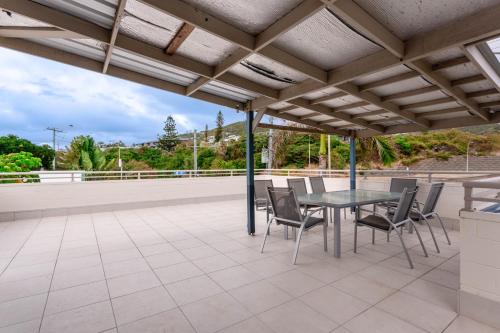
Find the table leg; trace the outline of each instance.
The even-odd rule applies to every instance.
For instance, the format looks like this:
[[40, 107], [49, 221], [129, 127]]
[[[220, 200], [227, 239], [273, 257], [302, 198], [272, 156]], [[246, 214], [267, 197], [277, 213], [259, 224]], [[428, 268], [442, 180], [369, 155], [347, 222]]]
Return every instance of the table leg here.
[[334, 217], [333, 215], [334, 221], [334, 256], [338, 258], [342, 257], [341, 256], [341, 229], [340, 212], [340, 208], [334, 208]]

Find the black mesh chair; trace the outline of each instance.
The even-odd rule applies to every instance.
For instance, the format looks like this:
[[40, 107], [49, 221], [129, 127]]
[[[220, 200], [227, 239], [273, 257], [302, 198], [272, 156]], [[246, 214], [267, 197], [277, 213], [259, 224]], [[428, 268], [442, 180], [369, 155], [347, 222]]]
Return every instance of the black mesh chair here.
[[267, 188], [269, 187], [273, 187], [273, 180], [254, 180], [254, 184], [255, 206], [256, 210], [266, 210], [266, 224], [269, 220], [269, 215], [272, 210], [268, 197]]
[[288, 188], [268, 188], [267, 190], [274, 214], [268, 222], [261, 249], [261, 253], [263, 252], [266, 241], [272, 222], [275, 221], [277, 225], [282, 225], [299, 229], [293, 254], [292, 260], [292, 264], [295, 264], [303, 231], [308, 230], [316, 226], [323, 225], [324, 247], [325, 253], [327, 250], [327, 222], [326, 218], [312, 217], [313, 214], [322, 208], [313, 209], [303, 213], [298, 203], [294, 189]]
[[410, 213], [410, 218], [415, 221], [423, 221], [427, 224], [435, 245], [437, 253], [441, 253], [440, 252], [431, 224], [429, 220], [436, 217], [440, 224], [446, 237], [448, 244], [451, 245], [451, 242], [444, 224], [438, 213], [436, 211], [436, 207], [443, 189], [444, 187], [444, 183], [436, 183], [432, 184], [425, 202], [422, 207], [422, 203], [416, 202], [416, 206]]
[[[414, 191], [417, 187], [417, 179], [407, 178], [391, 178], [390, 187], [389, 191], [391, 192], [402, 193], [405, 188], [409, 191]], [[388, 209], [386, 208], [396, 208], [397, 206], [397, 202], [386, 202], [384, 203], [375, 205]]]
[[[296, 196], [304, 195], [308, 194], [306, 183], [304, 178], [288, 178], [287, 181], [288, 187], [294, 190]], [[299, 205], [302, 207], [306, 209], [306, 210], [310, 208], [316, 208], [320, 206], [314, 205]]]
[[416, 232], [426, 258], [428, 255], [419, 232], [415, 226], [413, 221], [409, 216], [414, 203], [416, 194], [418, 190], [418, 187], [410, 191], [405, 188], [402, 193], [401, 197], [391, 218], [382, 215], [374, 214], [361, 218], [357, 217], [355, 220], [354, 245], [354, 251], [356, 254], [357, 248], [357, 230], [358, 226], [364, 226], [372, 228], [372, 243], [374, 243], [374, 236], [375, 230], [383, 231], [389, 235], [393, 229], [397, 233], [402, 245], [410, 266], [413, 270], [413, 264], [410, 257], [402, 236], [402, 228], [408, 224], [412, 224]]
[[[313, 193], [324, 193], [327, 191], [326, 190], [323, 177], [319, 176], [311, 176], [313, 177], [309, 177], [310, 185], [311, 183], [311, 188]], [[343, 208], [344, 214], [344, 219], [348, 218], [347, 217], [347, 209]], [[330, 211], [330, 216], [332, 216], [331, 212], [331, 208]]]

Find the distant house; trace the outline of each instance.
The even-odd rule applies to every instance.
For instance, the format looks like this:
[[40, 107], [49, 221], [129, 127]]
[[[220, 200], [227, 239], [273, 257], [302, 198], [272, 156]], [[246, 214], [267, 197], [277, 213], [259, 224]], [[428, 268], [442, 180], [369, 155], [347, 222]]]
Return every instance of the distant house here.
[[240, 136], [238, 135], [228, 135], [228, 136], [224, 138], [224, 142], [238, 141], [240, 138]]
[[158, 141], [149, 141], [151, 142], [146, 142], [134, 144], [133, 145], [134, 148], [139, 148], [143, 147], [156, 148], [158, 147]]

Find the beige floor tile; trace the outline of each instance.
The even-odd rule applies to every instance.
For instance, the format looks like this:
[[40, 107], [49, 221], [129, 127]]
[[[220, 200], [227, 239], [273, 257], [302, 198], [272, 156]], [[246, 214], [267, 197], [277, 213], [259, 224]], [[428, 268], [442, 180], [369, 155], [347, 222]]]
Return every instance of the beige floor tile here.
[[0, 284], [0, 303], [7, 301], [12, 300], [19, 298], [48, 292], [52, 276], [50, 275], [46, 275], [27, 279], [3, 283]]
[[139, 273], [122, 276], [115, 278], [110, 279], [107, 281], [110, 295], [113, 298], [133, 293], [139, 291], [152, 288], [161, 285], [161, 283], [152, 271], [145, 271]]
[[426, 331], [410, 324], [410, 323], [399, 319], [379, 309], [373, 307], [343, 325], [349, 332], [356, 333], [404, 333], [426, 333]]
[[193, 263], [206, 273], [210, 273], [227, 268], [232, 267], [239, 265], [240, 264], [225, 255], [220, 254], [220, 255], [213, 256], [201, 259], [193, 260]]
[[338, 324], [312, 309], [307, 305], [299, 300], [296, 299], [274, 308], [259, 315], [258, 318], [277, 333], [301, 333], [306, 332], [310, 333], [323, 332], [329, 332], [338, 326]]
[[0, 327], [13, 325], [14, 324], [32, 320], [37, 319], [42, 317], [43, 309], [45, 305], [47, 294], [41, 294], [39, 295], [31, 296], [17, 299], [6, 302], [0, 304]]
[[266, 258], [259, 260], [253, 261], [242, 266], [250, 270], [255, 273], [262, 278], [266, 278], [291, 270], [295, 268], [293, 264], [287, 263], [282, 263], [276, 260], [272, 257], [268, 257], [270, 258]]
[[219, 333], [253, 333], [257, 332], [262, 333], [275, 333], [255, 316], [251, 318], [243, 321], [239, 323], [219, 331]]
[[397, 289], [401, 288], [415, 279], [413, 276], [399, 272], [395, 271], [391, 269], [380, 266], [377, 264], [361, 271], [356, 273], [368, 279], [385, 285], [392, 288]]
[[292, 299], [292, 297], [282, 290], [266, 281], [259, 281], [234, 289], [229, 292], [238, 302], [242, 304], [253, 313], [257, 314], [288, 301]]
[[163, 253], [151, 255], [152, 256], [145, 257], [146, 260], [152, 268], [157, 268], [164, 267], [180, 263], [188, 261], [187, 259], [183, 254], [178, 251], [173, 251], [171, 252]]
[[251, 316], [248, 310], [246, 309], [226, 293], [221, 293], [181, 307], [183, 312], [194, 327], [198, 333], [212, 333], [237, 323], [246, 319]]
[[331, 286], [323, 287], [301, 296], [301, 300], [320, 313], [324, 315], [337, 323], [342, 324], [354, 317], [371, 306], [370, 304], [347, 294]]
[[422, 279], [436, 283], [446, 287], [451, 288], [457, 290], [459, 287], [459, 274], [455, 274], [448, 271], [443, 270], [439, 269], [435, 269], [421, 277]]
[[76, 333], [85, 332], [98, 332], [107, 330], [115, 327], [115, 323], [111, 306], [109, 301], [102, 302], [93, 304], [48, 316], [45, 316], [42, 322], [40, 333], [44, 333], [55, 332], [53, 333], [68, 332]]
[[112, 299], [113, 310], [115, 315], [116, 321], [118, 326], [128, 323], [172, 309], [177, 306], [172, 298], [164, 288], [161, 286]]
[[262, 259], [270, 255], [265, 252], [260, 254], [260, 250], [253, 249], [247, 248], [249, 249], [245, 249], [234, 251], [235, 252], [225, 253], [225, 255], [226, 255], [235, 261], [241, 264], [247, 263], [253, 261]]
[[60, 272], [55, 273], [52, 281], [51, 290], [55, 290], [62, 289], [98, 281], [104, 280], [104, 272], [102, 266], [94, 266], [92, 267], [76, 270]]
[[220, 287], [213, 281], [205, 275], [201, 276], [188, 279], [167, 285], [166, 287], [168, 291], [179, 305], [190, 303], [222, 292], [224, 290]]
[[195, 333], [193, 328], [179, 309], [176, 308], [171, 310], [154, 315], [128, 324], [119, 327], [119, 333], [138, 333], [136, 332], [147, 333]]
[[350, 272], [344, 269], [338, 267], [327, 262], [323, 260], [324, 261], [315, 262], [310, 264], [298, 265], [296, 268], [304, 273], [309, 275], [322, 282], [327, 283], [331, 283], [335, 281], [339, 280], [346, 276], [350, 274]]
[[163, 284], [167, 284], [183, 280], [194, 277], [199, 276], [205, 273], [192, 263], [190, 262], [184, 262], [177, 264], [173, 265], [156, 269], [155, 268], [155, 272], [162, 282]]
[[259, 280], [262, 278], [257, 274], [242, 266], [233, 267], [211, 273], [209, 275], [210, 277], [226, 290], [230, 290]]
[[149, 271], [150, 268], [147, 262], [142, 258], [137, 258], [129, 260], [116, 262], [104, 264], [104, 269], [107, 280], [108, 279], [120, 276], [125, 275], [136, 273], [143, 271]]
[[101, 302], [109, 299], [109, 296], [106, 281], [99, 281], [92, 283], [78, 286], [59, 290], [50, 292], [47, 302], [45, 313], [47, 315], [65, 311], [89, 304]]
[[67, 271], [82, 269], [91, 267], [96, 266], [101, 266], [101, 259], [99, 254], [93, 254], [93, 255], [76, 258], [72, 258], [68, 259], [58, 260], [56, 265], [55, 272], [57, 273]]
[[125, 261], [142, 257], [142, 256], [138, 249], [136, 248], [130, 248], [132, 249], [128, 249], [110, 252], [104, 253], [101, 256], [101, 257], [103, 264], [109, 264], [115, 262]]
[[392, 257], [379, 263], [380, 266], [388, 268], [395, 271], [416, 277], [419, 277], [433, 269], [433, 267], [429, 266], [419, 263], [413, 260], [414, 269], [411, 269], [407, 260], [406, 259], [402, 259], [398, 257]]
[[379, 303], [376, 307], [381, 309], [395, 316], [429, 332], [442, 332], [456, 316], [455, 312], [447, 310], [403, 292], [398, 292]]
[[364, 301], [373, 305], [377, 303], [383, 299], [396, 291], [396, 289], [391, 288], [384, 285], [375, 281], [365, 278], [357, 274], [353, 274], [333, 283], [332, 286], [333, 286], [348, 294], [356, 297]]
[[346, 329], [343, 327], [339, 327], [335, 329], [330, 333], [352, 333], [350, 332]]
[[203, 245], [201, 246], [195, 247], [183, 250], [181, 250], [182, 254], [191, 260], [194, 260], [208, 257], [217, 255], [222, 254], [213, 248], [207, 245]]
[[142, 254], [145, 257], [157, 254], [165, 253], [174, 252], [176, 251], [175, 247], [171, 246], [173, 245], [169, 243], [161, 243], [157, 244], [139, 247], [139, 250]]
[[0, 329], [0, 333], [38, 333], [40, 325], [41, 319], [42, 318], [34, 320], [33, 320], [1, 328]]
[[458, 295], [457, 291], [423, 279], [418, 279], [413, 282], [407, 286], [401, 289], [403, 291], [421, 299], [429, 302], [444, 308], [451, 311], [457, 312], [458, 304]]
[[175, 247], [178, 250], [183, 250], [197, 247], [201, 246], [205, 246], [206, 244], [197, 238], [193, 237], [181, 240], [172, 242], [171, 245]]
[[500, 329], [496, 329], [483, 324], [466, 317], [462, 316], [458, 316], [448, 328], [443, 333], [500, 333]]
[[26, 266], [14, 267], [9, 267], [4, 271], [0, 277], [0, 283], [10, 282], [15, 281], [41, 276], [52, 274], [54, 269], [55, 263], [45, 263], [39, 264]]
[[300, 271], [296, 270], [291, 270], [278, 275], [276, 275], [268, 279], [268, 281], [291, 295], [297, 297], [319, 288], [326, 284]]

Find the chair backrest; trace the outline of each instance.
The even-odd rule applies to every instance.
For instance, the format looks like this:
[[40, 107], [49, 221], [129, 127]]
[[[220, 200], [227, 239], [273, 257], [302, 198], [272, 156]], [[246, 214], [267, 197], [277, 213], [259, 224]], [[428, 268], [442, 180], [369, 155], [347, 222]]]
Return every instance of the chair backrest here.
[[300, 209], [294, 190], [290, 188], [278, 188], [276, 187], [272, 188], [270, 187], [267, 189], [269, 198], [274, 214], [277, 219], [286, 219], [295, 221], [300, 222], [302, 221], [302, 215]]
[[405, 178], [391, 178], [390, 188], [390, 192], [393, 192], [402, 193], [405, 188], [409, 189], [407, 190], [409, 191], [413, 191], [417, 186], [417, 179]]
[[424, 204], [424, 206], [422, 210], [422, 214], [428, 214], [434, 211], [444, 186], [444, 183], [435, 183], [433, 184], [432, 184], [428, 195]]
[[408, 219], [409, 214], [414, 202], [418, 188], [417, 186], [414, 190], [410, 190], [406, 188], [402, 191], [400, 199], [392, 220], [393, 223], [397, 223]]
[[307, 189], [306, 185], [305, 180], [304, 178], [290, 178], [292, 179], [287, 179], [288, 187], [293, 189], [296, 195], [298, 196], [307, 194]]
[[309, 179], [313, 193], [322, 193], [326, 192], [323, 177], [319, 176], [315, 176], [313, 177], [309, 177]]
[[266, 200], [268, 197], [267, 187], [273, 187], [273, 181], [271, 180], [255, 180], [254, 183], [254, 187], [255, 199], [261, 199]]

